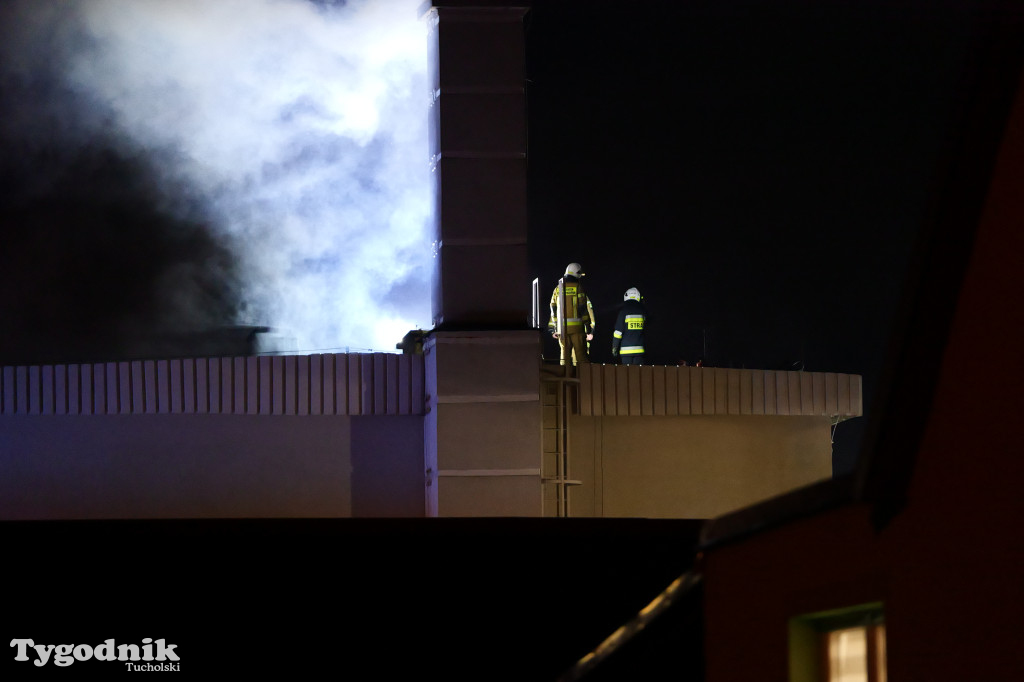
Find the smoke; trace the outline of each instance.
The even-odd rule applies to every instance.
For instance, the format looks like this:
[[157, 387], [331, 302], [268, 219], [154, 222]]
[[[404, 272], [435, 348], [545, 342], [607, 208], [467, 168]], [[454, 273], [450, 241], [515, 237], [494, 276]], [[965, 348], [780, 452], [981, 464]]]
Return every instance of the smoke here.
[[[413, 0], [314, 3], [307, 0], [82, 0], [70, 3], [45, 3], [27, 0], [2, 7], [4, 80], [34, 83], [4, 112], [8, 131], [16, 125], [21, 140], [57, 135], [64, 145], [88, 147], [98, 140], [143, 164], [153, 177], [147, 194], [158, 212], [202, 225], [234, 256], [233, 273], [221, 280], [225, 287], [240, 287], [233, 323], [269, 325], [297, 337], [298, 349], [392, 349], [405, 331], [429, 324], [430, 204], [427, 134], [426, 35]], [[159, 283], [161, 299], [186, 307], [199, 299], [183, 293], [174, 270]], [[33, 134], [32, 97], [47, 102], [49, 132]]]

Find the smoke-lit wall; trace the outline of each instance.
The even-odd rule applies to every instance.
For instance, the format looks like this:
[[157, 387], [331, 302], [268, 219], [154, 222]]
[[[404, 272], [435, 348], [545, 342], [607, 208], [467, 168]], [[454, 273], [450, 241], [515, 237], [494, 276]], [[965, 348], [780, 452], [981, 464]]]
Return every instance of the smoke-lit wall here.
[[334, 354], [306, 356], [167, 360], [36, 367], [4, 367], [0, 373], [0, 519], [19, 519], [423, 516], [424, 511], [423, 460], [423, 356], [386, 354]]
[[426, 31], [413, 0], [314, 2], [310, 0], [160, 0], [127, 3], [107, 0], [43, 3], [26, 0], [0, 5], [0, 229], [8, 246], [0, 256], [0, 314], [15, 333], [0, 350], [10, 362], [112, 359], [129, 354], [136, 339], [168, 331], [180, 332], [233, 324], [268, 325], [295, 337], [298, 349], [391, 349], [408, 329], [430, 325], [428, 284], [432, 265], [429, 230], [430, 194], [427, 138]]

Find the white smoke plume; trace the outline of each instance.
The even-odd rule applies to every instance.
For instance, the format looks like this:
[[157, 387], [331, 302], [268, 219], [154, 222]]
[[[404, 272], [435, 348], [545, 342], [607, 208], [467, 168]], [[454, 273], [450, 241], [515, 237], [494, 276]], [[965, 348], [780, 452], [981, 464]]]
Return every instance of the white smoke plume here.
[[17, 17], [20, 46], [7, 43], [7, 68], [32, 68], [32, 60], [55, 59], [36, 46], [56, 41], [61, 45], [59, 78], [91, 111], [76, 113], [78, 128], [101, 127], [157, 161], [167, 186], [186, 187], [215, 231], [228, 242], [241, 272], [244, 310], [236, 323], [269, 325], [295, 337], [299, 351], [342, 348], [392, 350], [407, 330], [429, 324], [430, 198], [427, 141], [426, 25], [417, 15], [418, 0], [369, 0], [341, 3], [292, 0], [84, 0], [58, 3], [29, 0], [8, 7], [6, 19]]

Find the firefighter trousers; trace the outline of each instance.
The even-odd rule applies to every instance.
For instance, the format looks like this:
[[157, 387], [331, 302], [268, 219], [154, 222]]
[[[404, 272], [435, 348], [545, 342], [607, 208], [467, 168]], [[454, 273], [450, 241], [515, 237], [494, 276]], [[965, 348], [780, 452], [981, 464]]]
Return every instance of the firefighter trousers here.
[[568, 339], [569, 349], [571, 352], [573, 364], [589, 364], [589, 360], [587, 348], [586, 334], [582, 330], [578, 331], [571, 331], [561, 335], [558, 338], [560, 349], [560, 364], [566, 365], [566, 339]]

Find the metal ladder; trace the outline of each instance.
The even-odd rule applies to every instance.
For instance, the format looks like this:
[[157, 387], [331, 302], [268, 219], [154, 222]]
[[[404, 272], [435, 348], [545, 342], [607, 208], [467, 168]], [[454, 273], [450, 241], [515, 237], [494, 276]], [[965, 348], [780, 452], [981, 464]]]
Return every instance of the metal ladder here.
[[543, 419], [542, 424], [542, 481], [544, 485], [544, 516], [569, 517], [571, 513], [569, 489], [573, 486], [581, 485], [582, 481], [572, 479], [570, 475], [570, 445], [569, 418], [578, 399], [579, 380], [570, 376], [563, 376], [573, 369], [571, 365], [558, 367], [559, 375], [544, 373], [541, 378]]

